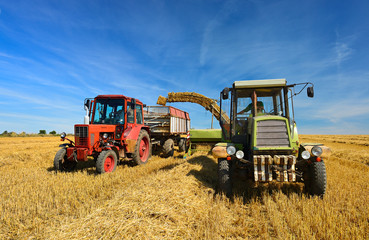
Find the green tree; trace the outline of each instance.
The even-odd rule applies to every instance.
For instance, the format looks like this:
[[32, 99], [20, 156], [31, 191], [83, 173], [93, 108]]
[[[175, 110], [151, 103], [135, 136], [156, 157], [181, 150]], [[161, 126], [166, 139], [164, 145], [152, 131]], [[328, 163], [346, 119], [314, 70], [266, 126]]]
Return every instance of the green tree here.
[[54, 130], [50, 132], [49, 133], [49, 134], [54, 135], [56, 135], [56, 131]]
[[46, 134], [46, 130], [41, 130], [40, 129], [39, 134]]

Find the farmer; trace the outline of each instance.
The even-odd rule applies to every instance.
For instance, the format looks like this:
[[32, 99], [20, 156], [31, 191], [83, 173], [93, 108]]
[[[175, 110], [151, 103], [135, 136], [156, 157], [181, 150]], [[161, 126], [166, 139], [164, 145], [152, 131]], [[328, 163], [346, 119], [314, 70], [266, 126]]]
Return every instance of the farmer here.
[[[264, 105], [262, 101], [257, 101], [257, 114], [265, 113], [264, 112]], [[253, 103], [250, 103], [246, 108], [236, 114], [242, 114], [247, 112], [251, 110], [253, 106]]]

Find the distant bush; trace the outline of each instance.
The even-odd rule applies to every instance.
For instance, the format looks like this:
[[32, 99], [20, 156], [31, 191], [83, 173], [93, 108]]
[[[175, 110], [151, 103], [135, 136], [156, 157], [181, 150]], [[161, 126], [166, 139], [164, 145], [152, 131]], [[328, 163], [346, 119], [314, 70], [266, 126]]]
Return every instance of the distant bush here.
[[46, 134], [46, 130], [40, 130], [39, 132], [40, 136], [42, 134]]

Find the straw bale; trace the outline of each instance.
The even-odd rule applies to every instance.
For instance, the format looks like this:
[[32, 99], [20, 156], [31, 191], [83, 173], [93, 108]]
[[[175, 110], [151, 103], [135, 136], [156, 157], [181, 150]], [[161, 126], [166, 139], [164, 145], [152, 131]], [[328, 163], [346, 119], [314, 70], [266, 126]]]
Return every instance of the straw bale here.
[[[202, 106], [207, 110], [211, 112], [215, 116], [217, 120], [220, 120], [220, 108], [214, 99], [209, 98], [201, 94], [194, 92], [171, 92], [167, 94], [169, 95], [168, 96], [165, 100], [165, 98], [161, 96], [159, 96], [158, 101], [157, 103], [163, 105], [164, 102], [189, 102], [196, 103]], [[222, 112], [223, 121], [230, 123], [229, 122], [229, 118], [226, 113]]]
[[158, 98], [157, 103], [158, 105], [162, 105], [165, 106], [166, 104], [167, 99], [164, 97], [160, 95]]

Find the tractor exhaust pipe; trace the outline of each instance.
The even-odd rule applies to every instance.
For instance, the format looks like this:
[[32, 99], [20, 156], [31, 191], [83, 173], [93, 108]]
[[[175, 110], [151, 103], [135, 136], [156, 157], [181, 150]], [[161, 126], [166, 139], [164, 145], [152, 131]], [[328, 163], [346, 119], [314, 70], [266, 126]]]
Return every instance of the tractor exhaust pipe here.
[[89, 124], [89, 120], [88, 111], [86, 111], [86, 115], [84, 117], [84, 124]]
[[91, 100], [87, 99], [85, 101], [84, 107], [86, 111], [86, 115], [84, 117], [84, 124], [89, 124], [90, 120], [89, 122], [89, 113], [90, 101]]

